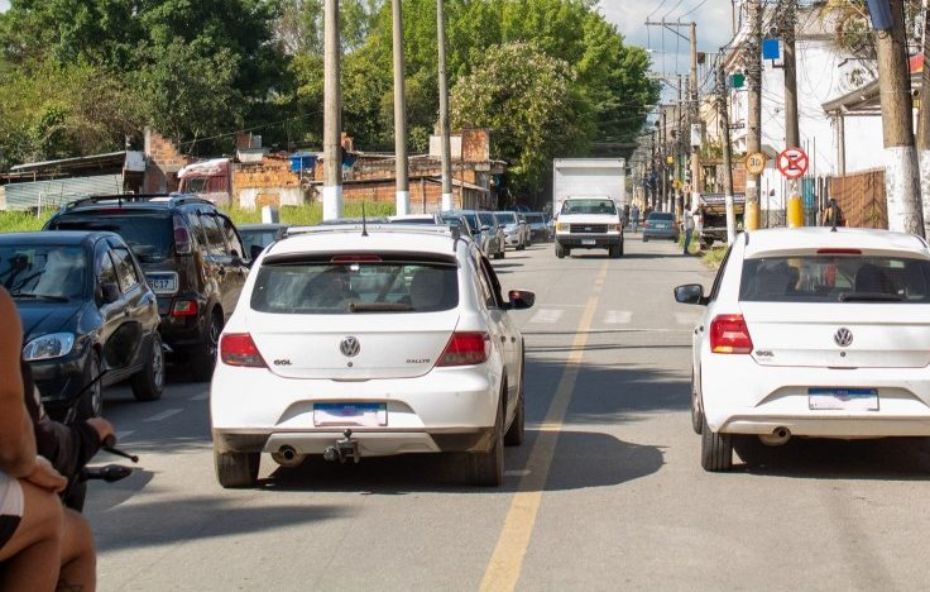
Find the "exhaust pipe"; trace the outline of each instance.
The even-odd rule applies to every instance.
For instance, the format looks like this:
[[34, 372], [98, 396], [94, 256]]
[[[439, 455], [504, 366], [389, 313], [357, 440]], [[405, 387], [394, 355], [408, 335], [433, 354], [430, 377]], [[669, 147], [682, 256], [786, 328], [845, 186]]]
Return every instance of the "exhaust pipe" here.
[[272, 459], [281, 466], [287, 468], [293, 468], [298, 466], [304, 462], [305, 455], [299, 454], [291, 445], [282, 445], [277, 452], [272, 452]]
[[760, 435], [759, 438], [764, 445], [774, 447], [785, 445], [791, 438], [791, 433], [789, 429], [783, 426], [775, 428], [771, 434], [767, 435]]

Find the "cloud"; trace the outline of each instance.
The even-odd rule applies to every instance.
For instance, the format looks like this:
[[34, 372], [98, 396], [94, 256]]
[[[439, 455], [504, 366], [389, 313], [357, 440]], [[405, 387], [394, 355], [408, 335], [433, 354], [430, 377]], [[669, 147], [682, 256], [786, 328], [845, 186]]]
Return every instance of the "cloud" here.
[[3, 12], [9, 9], [10, 5], [9, 0], [0, 0], [0, 12]]

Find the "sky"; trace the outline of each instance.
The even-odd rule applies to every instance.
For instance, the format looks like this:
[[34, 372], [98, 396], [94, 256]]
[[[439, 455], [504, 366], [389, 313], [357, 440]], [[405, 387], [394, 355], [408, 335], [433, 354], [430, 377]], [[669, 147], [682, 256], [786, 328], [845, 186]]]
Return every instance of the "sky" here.
[[10, 4], [9, 5], [9, 0], [0, 0], [0, 12], [4, 11], [9, 8]]

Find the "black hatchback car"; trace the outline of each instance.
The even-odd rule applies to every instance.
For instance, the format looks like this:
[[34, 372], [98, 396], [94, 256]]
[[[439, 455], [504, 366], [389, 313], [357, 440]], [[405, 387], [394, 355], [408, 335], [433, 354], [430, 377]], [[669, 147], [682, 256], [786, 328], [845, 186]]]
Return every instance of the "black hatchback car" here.
[[45, 228], [54, 230], [77, 229], [113, 231], [121, 235], [140, 262], [149, 284], [158, 297], [158, 309], [161, 316], [160, 333], [169, 350], [188, 362], [195, 380], [207, 381], [211, 378], [216, 359], [219, 335], [236, 304], [248, 273], [248, 257], [234, 224], [209, 201], [187, 194], [161, 194], [157, 195], [124, 195], [91, 197], [66, 206], [49, 220]]
[[[24, 334], [23, 360], [29, 364], [50, 416], [61, 421], [96, 416], [102, 411], [102, 387], [130, 378], [133, 393], [138, 400], [149, 401], [160, 398], [164, 384], [164, 357], [158, 329], [159, 319], [155, 295], [146, 283], [140, 267], [124, 241], [117, 234], [106, 232], [37, 232], [0, 234], [0, 283], [11, 293], [22, 319]], [[117, 331], [130, 324], [138, 325], [142, 334], [136, 351], [127, 355], [128, 365], [109, 369], [103, 354], [105, 344]], [[104, 371], [103, 378], [94, 382]]]

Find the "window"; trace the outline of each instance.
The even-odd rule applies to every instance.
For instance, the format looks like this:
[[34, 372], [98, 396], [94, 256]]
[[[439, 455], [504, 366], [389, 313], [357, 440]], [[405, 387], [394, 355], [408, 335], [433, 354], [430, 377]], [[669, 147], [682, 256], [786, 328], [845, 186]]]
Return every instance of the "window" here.
[[210, 214], [202, 214], [200, 218], [206, 240], [207, 247], [210, 254], [216, 256], [226, 256], [228, 253], [223, 230], [217, 216]]
[[739, 300], [757, 302], [875, 302], [930, 303], [930, 261], [901, 257], [813, 254], [809, 255], [766, 257], [747, 259], [743, 264], [743, 271]]
[[222, 224], [226, 240], [226, 242], [230, 249], [230, 254], [241, 257], [245, 256], [244, 250], [238, 235], [232, 222], [227, 217], [217, 217], [217, 220]]
[[96, 265], [97, 269], [96, 272], [99, 285], [114, 284], [118, 284], [118, 280], [115, 266], [107, 249], [103, 248], [99, 254]]
[[709, 297], [708, 296], [709, 301], [715, 301], [718, 295], [723, 276], [726, 270], [729, 258], [732, 251], [732, 247], [728, 247], [720, 266], [717, 272]]
[[563, 202], [561, 212], [563, 214], [616, 214], [616, 208], [613, 201], [606, 199], [572, 199]]
[[479, 219], [482, 226], [488, 226], [493, 229], [497, 226], [493, 216], [489, 213], [479, 213]]
[[123, 293], [128, 293], [139, 285], [139, 278], [129, 252], [125, 248], [114, 248], [111, 252], [115, 265], [116, 273]]
[[111, 213], [96, 211], [90, 214], [75, 214], [62, 216], [54, 222], [53, 227], [60, 230], [90, 230], [111, 231], [120, 235], [140, 261], [151, 262], [163, 260], [171, 255], [174, 239], [173, 223], [171, 217], [162, 213], [141, 211], [137, 213], [127, 213], [123, 212]]
[[517, 219], [513, 213], [508, 212], [506, 213], [499, 213], [495, 215], [499, 222], [504, 225], [513, 224], [517, 224]]
[[501, 286], [496, 274], [487, 258], [482, 256], [481, 259], [481, 263], [484, 275], [489, 283], [493, 301], [491, 305], [499, 308], [503, 307], [504, 303], [501, 293]]
[[493, 292], [492, 286], [484, 273], [480, 263], [476, 263], [475, 274], [479, 290], [479, 296], [486, 307], [491, 308], [497, 307]]
[[0, 247], [0, 282], [10, 293], [14, 299], [54, 300], [79, 298], [85, 293], [85, 270], [87, 266], [85, 251], [80, 247], [64, 246], [16, 245], [6, 244]]

